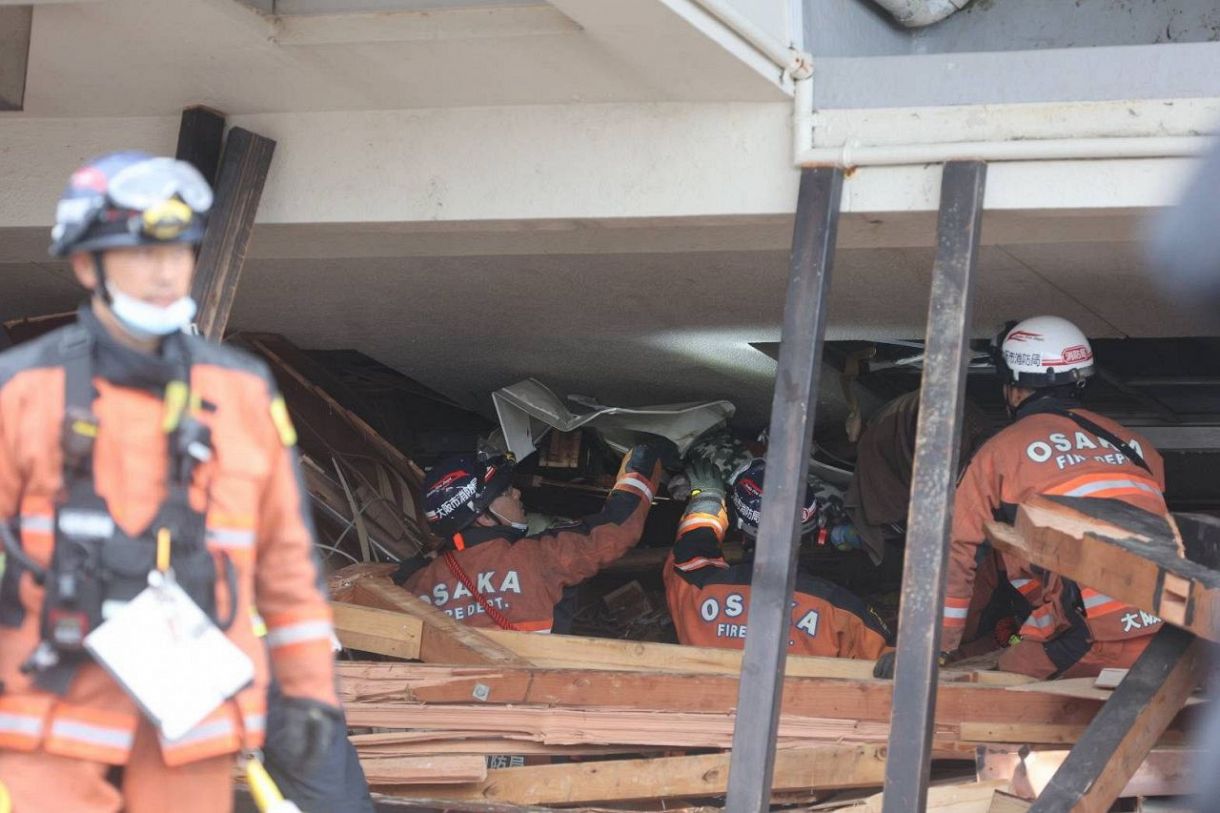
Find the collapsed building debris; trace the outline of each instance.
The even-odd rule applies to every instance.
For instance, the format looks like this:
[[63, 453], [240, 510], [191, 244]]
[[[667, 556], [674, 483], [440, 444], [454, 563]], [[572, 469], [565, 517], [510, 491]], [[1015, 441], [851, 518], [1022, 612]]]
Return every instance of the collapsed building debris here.
[[[742, 659], [741, 651], [676, 646], [663, 629], [664, 606], [649, 585], [668, 551], [663, 547], [640, 547], [599, 577], [594, 596], [606, 628], [585, 625], [604, 637], [544, 635], [465, 627], [390, 581], [397, 560], [436, 549], [417, 507], [421, 469], [346, 404], [341, 381], [281, 337], [244, 334], [237, 340], [272, 363], [301, 436], [304, 475], [332, 558], [330, 583], [337, 634], [346, 651], [338, 671], [352, 739], [371, 785], [384, 803], [428, 810], [628, 809], [715, 810], [724, 805]], [[929, 811], [1108, 810], [1115, 799], [1182, 794], [1192, 752], [1186, 736], [1203, 668], [1194, 637], [1170, 629], [1154, 652], [1168, 681], [1110, 672], [1098, 678], [1043, 682], [992, 670], [987, 658], [961, 662], [941, 673], [932, 746], [934, 768]], [[1105, 500], [1034, 500], [1020, 509], [1015, 525], [994, 524], [987, 530], [994, 544], [1094, 586], [1201, 637], [1214, 638], [1211, 594], [1217, 581], [1216, 519], [1180, 514], [1173, 526]], [[872, 662], [828, 658], [788, 657], [771, 803], [785, 809], [880, 811], [893, 697], [893, 684], [872, 678]], [[612, 478], [598, 467], [595, 437], [551, 431], [539, 445], [539, 468], [523, 474], [521, 484], [558, 506], [592, 504], [603, 498]], [[1077, 742], [1109, 758], [1082, 767]], [[1125, 577], [1116, 577], [1115, 556], [1123, 557]], [[672, 518], [656, 538], [671, 533]]]

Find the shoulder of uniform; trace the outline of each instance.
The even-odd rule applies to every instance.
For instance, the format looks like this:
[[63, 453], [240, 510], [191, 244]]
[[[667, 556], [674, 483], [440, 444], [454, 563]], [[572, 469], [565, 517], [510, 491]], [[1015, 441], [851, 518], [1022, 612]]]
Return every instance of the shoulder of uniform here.
[[795, 587], [798, 592], [824, 600], [839, 610], [848, 612], [860, 619], [865, 625], [873, 628], [883, 635], [889, 637], [890, 631], [871, 604], [853, 592], [828, 580], [799, 571]]
[[17, 374], [32, 369], [61, 367], [77, 345], [87, 341], [87, 332], [78, 324], [70, 324], [0, 353], [0, 387], [7, 385]]
[[274, 387], [274, 379], [266, 362], [257, 356], [242, 349], [210, 341], [198, 336], [186, 336], [191, 359], [194, 363], [207, 364], [256, 376]]
[[980, 453], [990, 450], [999, 449], [1019, 438], [1029, 435], [1042, 435], [1049, 431], [1048, 426], [1053, 427], [1058, 425], [1075, 426], [1069, 418], [1051, 413], [1036, 413], [1021, 418], [1002, 428], [989, 438], [979, 449]]

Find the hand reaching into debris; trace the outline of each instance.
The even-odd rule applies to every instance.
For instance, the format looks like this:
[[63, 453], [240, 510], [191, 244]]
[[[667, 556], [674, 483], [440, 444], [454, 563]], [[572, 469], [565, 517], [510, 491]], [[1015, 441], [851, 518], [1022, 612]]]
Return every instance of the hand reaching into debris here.
[[859, 550], [862, 546], [862, 539], [856, 528], [848, 521], [832, 527], [830, 534], [830, 541], [839, 551]]
[[[873, 672], [874, 678], [887, 679], [893, 679], [896, 657], [896, 651], [892, 651], [882, 654], [876, 661]], [[942, 652], [938, 658], [938, 666], [943, 667], [954, 660], [954, 653]], [[961, 659], [959, 655], [957, 659]]]
[[710, 502], [714, 501], [718, 506], [724, 503], [725, 497], [725, 488], [723, 480], [717, 468], [708, 461], [699, 460], [692, 463], [686, 471], [686, 476], [690, 483], [691, 499], [692, 503], [706, 501]]
[[896, 655], [896, 651], [891, 651], [883, 654], [879, 657], [874, 666], [873, 675], [875, 678], [886, 679], [892, 679], [894, 675], [894, 670]]

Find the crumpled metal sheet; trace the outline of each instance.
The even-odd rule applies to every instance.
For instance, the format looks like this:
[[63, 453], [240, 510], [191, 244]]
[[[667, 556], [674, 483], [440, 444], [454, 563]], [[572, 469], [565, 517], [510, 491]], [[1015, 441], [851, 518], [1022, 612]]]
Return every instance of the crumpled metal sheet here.
[[530, 378], [493, 392], [492, 397], [507, 447], [520, 461], [534, 452], [539, 441], [552, 429], [567, 432], [587, 426], [596, 429], [611, 448], [624, 452], [646, 435], [658, 435], [673, 441], [683, 455], [692, 443], [709, 429], [728, 420], [735, 412], [734, 404], [725, 400], [702, 403], [689, 403], [631, 408], [596, 405], [590, 412], [573, 413], [558, 396], [537, 380]]

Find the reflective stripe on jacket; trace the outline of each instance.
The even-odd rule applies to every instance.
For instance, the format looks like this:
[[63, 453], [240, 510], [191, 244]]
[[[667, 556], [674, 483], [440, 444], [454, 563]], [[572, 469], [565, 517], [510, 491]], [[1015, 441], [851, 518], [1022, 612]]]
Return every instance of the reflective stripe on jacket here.
[[[722, 556], [721, 545], [728, 523], [722, 504], [720, 512], [688, 512], [681, 523], [675, 547], [665, 563], [663, 574], [667, 601], [680, 644], [743, 649], [748, 626], [752, 570], [751, 564], [729, 565]], [[798, 572], [793, 599], [789, 644], [791, 654], [876, 659], [891, 644], [891, 632], [873, 608], [849, 591], [824, 580]]]
[[[452, 553], [481, 596], [520, 631], [549, 632], [553, 626], [555, 605], [561, 600], [564, 588], [581, 583], [624, 554], [639, 542], [660, 476], [659, 463], [648, 479], [635, 472], [621, 474], [602, 511], [581, 521], [526, 537], [505, 526], [486, 527], [470, 526], [462, 532], [463, 548]], [[442, 556], [410, 573], [401, 586], [460, 622], [475, 627], [496, 627], [478, 599], [468, 590], [451, 571]]]
[[[973, 590], [977, 548], [985, 541], [984, 525], [995, 518], [1013, 522], [1017, 505], [1039, 494], [1115, 499], [1163, 516], [1168, 513], [1164, 498], [1164, 467], [1162, 458], [1145, 438], [1102, 416], [1067, 405], [1128, 443], [1152, 469], [1150, 474], [1103, 440], [1065, 416], [1033, 410], [982, 445], [962, 475], [956, 493], [941, 648], [952, 651], [961, 643], [962, 626], [954, 614], [965, 600], [968, 605]], [[1159, 619], [1147, 623], [1134, 608], [1115, 602], [1093, 590], [1037, 569], [1009, 554], [1001, 557], [1011, 583], [1032, 606], [1019, 634], [1034, 641], [1047, 641], [1071, 627], [1070, 613], [1083, 611], [1092, 640], [1113, 640], [1150, 633], [1159, 627]], [[1135, 612], [1135, 624], [1121, 619]]]
[[[228, 554], [236, 571], [236, 596], [229, 596], [222, 576], [217, 585], [218, 607], [237, 605], [237, 618], [245, 620], [256, 606], [282, 644], [271, 648], [270, 658], [286, 694], [336, 704], [328, 604], [320, 591], [312, 547], [312, 530], [293, 446], [272, 416], [277, 392], [265, 364], [239, 351], [187, 336], [192, 361], [190, 389], [200, 407], [196, 417], [210, 428], [214, 455], [196, 468], [189, 498], [197, 511], [206, 511], [208, 547]], [[82, 313], [82, 324], [64, 328], [0, 354], [0, 516], [14, 518], [26, 554], [45, 566], [51, 559], [53, 506], [62, 482], [61, 439], [64, 409], [63, 339], [72, 331], [99, 329], [91, 313]], [[0, 628], [0, 747], [47, 752], [114, 764], [125, 762], [139, 712], [123, 690], [94, 663], [84, 664], [62, 698], [40, 691], [20, 668], [38, 643], [42, 592], [27, 572], [21, 578], [18, 591], [25, 618], [19, 627]], [[113, 519], [129, 534], [139, 533], [151, 520], [166, 494], [168, 456], [161, 392], [105, 377], [106, 364], [95, 367], [97, 432], [93, 464], [98, 494], [106, 501]], [[164, 745], [165, 760], [173, 765], [261, 745], [268, 666], [267, 648], [240, 619], [226, 633], [255, 663], [256, 681], [188, 735], [190, 742]], [[111, 352], [103, 339], [95, 339], [97, 353]]]

